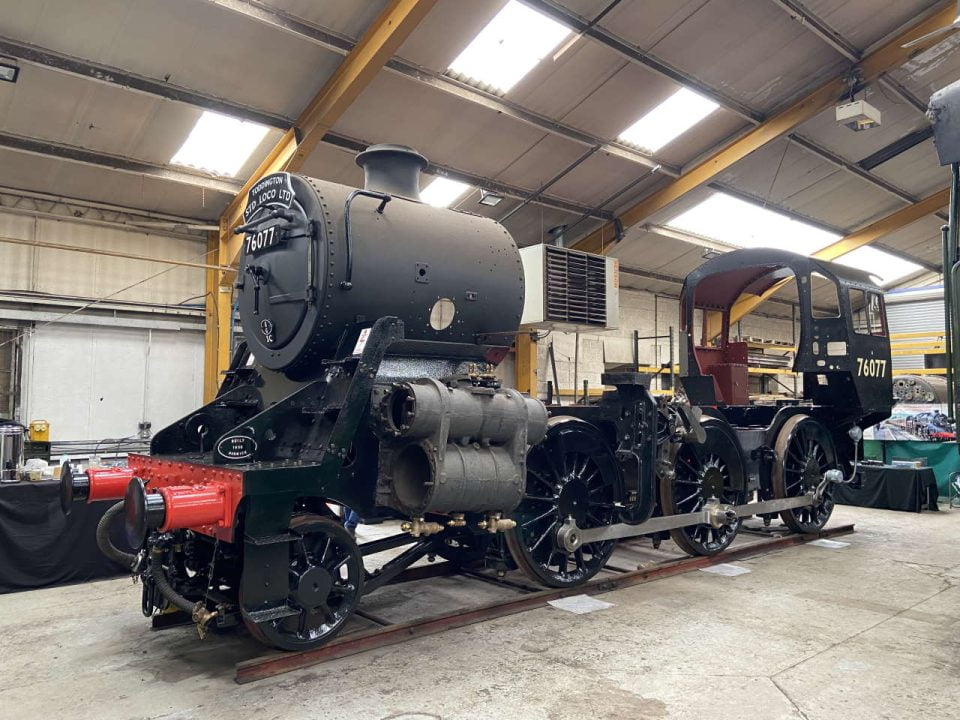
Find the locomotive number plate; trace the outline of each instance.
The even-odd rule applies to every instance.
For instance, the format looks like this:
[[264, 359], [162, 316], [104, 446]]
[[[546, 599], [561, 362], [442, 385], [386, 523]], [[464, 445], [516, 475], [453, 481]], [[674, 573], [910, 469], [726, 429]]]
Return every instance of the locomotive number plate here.
[[245, 237], [244, 253], [250, 255], [255, 255], [272, 249], [279, 246], [283, 243], [283, 231], [278, 229], [277, 225], [275, 224], [263, 228], [254, 233], [248, 233]]
[[868, 359], [857, 357], [858, 367], [858, 375], [868, 377], [884, 377], [886, 374], [887, 361], [879, 359]]

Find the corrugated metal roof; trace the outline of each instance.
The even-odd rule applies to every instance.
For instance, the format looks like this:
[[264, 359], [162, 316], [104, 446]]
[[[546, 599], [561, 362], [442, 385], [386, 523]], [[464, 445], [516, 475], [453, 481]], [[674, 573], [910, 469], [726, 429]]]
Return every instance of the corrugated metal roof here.
[[[295, 117], [340, 64], [342, 56], [313, 42], [255, 21], [214, 2], [195, 0], [89, 0], [47, 0], [6, 7], [1, 35], [284, 116]], [[846, 68], [849, 62], [769, 0], [622, 0], [599, 24], [605, 30], [759, 112], [769, 113]], [[335, 126], [338, 133], [371, 141], [408, 143], [438, 163], [533, 191], [559, 174], [589, 147], [391, 72], [382, 72]], [[17, 85], [0, 83], [0, 131], [164, 165], [178, 148], [201, 111], [195, 107], [24, 63]], [[547, 58], [505, 96], [513, 103], [609, 141], [680, 86], [590, 38], [581, 38], [556, 61]], [[752, 154], [722, 175], [721, 182], [832, 226], [852, 229], [904, 205], [892, 195], [783, 139]], [[215, 218], [230, 199], [223, 193], [0, 149], [0, 184], [209, 219]], [[398, 51], [400, 57], [440, 73], [506, 1], [441, 0]], [[922, 114], [886, 89], [872, 85], [865, 96], [884, 113], [882, 127], [858, 134], [836, 125], [829, 109], [796, 131], [853, 163], [925, 124]], [[619, 210], [668, 181], [640, 164], [597, 152], [552, 186], [548, 193], [585, 206], [595, 205], [637, 181], [607, 209]], [[928, 0], [804, 0], [806, 7], [860, 49], [868, 47], [936, 4]], [[386, 4], [386, 0], [268, 0], [259, 4], [357, 39]], [[959, 34], [918, 56], [891, 75], [921, 98], [960, 75]], [[700, 248], [675, 246], [634, 228], [616, 253], [637, 266], [680, 276], [700, 263]], [[722, 108], [655, 154], [671, 165], [684, 166], [747, 126], [740, 116]], [[929, 140], [872, 170], [876, 175], [920, 197], [946, 185]], [[934, 263], [939, 259], [939, 220], [930, 217], [884, 239], [885, 244]], [[541, 240], [545, 229], [578, 219], [569, 213], [531, 204], [506, 222], [522, 245]], [[355, 184], [361, 178], [350, 153], [322, 144], [304, 168], [309, 174]], [[590, 21], [610, 0], [562, 0], [560, 5]], [[700, 189], [649, 221], [662, 222], [710, 192]], [[241, 170], [241, 178], [250, 173], [279, 134], [274, 130]], [[516, 202], [495, 208], [464, 208], [498, 218]], [[593, 220], [578, 225], [577, 233], [596, 226]]]

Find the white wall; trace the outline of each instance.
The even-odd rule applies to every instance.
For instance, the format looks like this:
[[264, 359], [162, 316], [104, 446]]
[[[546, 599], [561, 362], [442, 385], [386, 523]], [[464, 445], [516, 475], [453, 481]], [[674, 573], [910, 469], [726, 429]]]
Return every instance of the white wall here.
[[[176, 327], [164, 319], [172, 306], [205, 293], [204, 270], [114, 257], [32, 247], [0, 242], [0, 292], [21, 291], [45, 300], [58, 297], [103, 298], [139, 303], [139, 307], [116, 311], [112, 317], [88, 312], [49, 324], [24, 322], [24, 304], [0, 303], [0, 322], [18, 320], [22, 334], [21, 420], [42, 419], [50, 420], [52, 440], [94, 440], [136, 435], [139, 421], [150, 421], [154, 432], [202, 404], [203, 368], [203, 333], [196, 330], [150, 329], [151, 325]], [[0, 235], [41, 243], [53, 243], [127, 252], [151, 257], [204, 262], [205, 243], [188, 239], [0, 211]], [[36, 305], [49, 317], [59, 317], [66, 309]], [[183, 327], [202, 327], [200, 318], [178, 318]], [[137, 287], [116, 293], [131, 284]], [[202, 296], [189, 302], [203, 303]]]
[[[604, 369], [604, 351], [608, 362], [632, 362], [632, 335], [635, 330], [640, 336], [667, 335], [670, 327], [674, 327], [674, 360], [679, 365], [679, 301], [675, 298], [634, 289], [621, 287], [619, 327], [615, 330], [599, 333], [581, 333], [577, 369], [577, 387], [582, 390], [582, 383], [586, 378], [591, 388], [599, 388], [601, 375]], [[574, 361], [576, 345], [574, 334], [555, 331], [538, 343], [538, 378], [541, 397], [546, 395], [546, 383], [553, 377], [547, 353], [548, 345], [553, 341], [559, 384], [564, 391], [574, 388]], [[749, 315], [742, 322], [738, 333], [743, 336], [755, 336], [770, 340], [792, 341], [792, 319]], [[669, 362], [669, 340], [641, 340], [639, 357], [640, 365], [652, 365]], [[792, 376], [776, 376], [789, 387], [793, 386]]]
[[30, 419], [44, 419], [51, 422], [51, 440], [78, 440], [127, 437], [137, 434], [139, 421], [150, 421], [155, 432], [200, 405], [203, 385], [203, 336], [200, 332], [151, 330], [134, 328], [70, 325], [50, 325], [39, 329], [29, 337], [25, 350], [24, 415]]
[[[60, 250], [54, 250], [0, 242], [0, 290], [15, 290], [98, 299], [110, 295], [113, 299], [158, 304], [176, 304], [204, 292], [204, 271], [198, 268], [170, 266], [130, 259]], [[51, 243], [133, 253], [144, 256], [185, 261], [203, 262], [206, 250], [205, 243], [166, 235], [158, 235], [82, 223], [16, 214], [0, 210], [0, 236], [40, 243]], [[172, 269], [129, 290], [116, 292], [168, 268]]]

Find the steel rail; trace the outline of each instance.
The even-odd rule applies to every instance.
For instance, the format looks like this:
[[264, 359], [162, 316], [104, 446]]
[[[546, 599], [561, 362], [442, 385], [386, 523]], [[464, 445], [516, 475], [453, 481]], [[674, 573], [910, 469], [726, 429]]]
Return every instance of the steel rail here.
[[651, 567], [593, 580], [576, 587], [544, 590], [471, 608], [353, 633], [340, 637], [321, 647], [296, 653], [271, 654], [238, 663], [235, 669], [235, 682], [243, 684], [344, 657], [461, 627], [542, 607], [550, 600], [581, 594], [596, 595], [734, 560], [742, 559], [812, 541], [854, 532], [854, 525], [848, 524], [809, 534], [792, 534], [727, 550], [719, 555], [689, 557], [664, 562]]

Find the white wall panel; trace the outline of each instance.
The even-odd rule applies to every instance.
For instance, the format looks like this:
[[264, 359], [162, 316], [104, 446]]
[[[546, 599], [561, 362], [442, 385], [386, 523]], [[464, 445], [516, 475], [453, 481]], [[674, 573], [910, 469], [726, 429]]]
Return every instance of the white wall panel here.
[[29, 368], [26, 385], [25, 418], [49, 420], [52, 440], [79, 440], [126, 437], [137, 434], [138, 422], [149, 420], [154, 431], [201, 405], [202, 386], [203, 337], [201, 333], [68, 325], [52, 325], [38, 328], [31, 336], [27, 351]]
[[[137, 286], [114, 296], [115, 299], [158, 304], [175, 304], [204, 293], [204, 270], [115, 257], [23, 246], [0, 242], [0, 288], [93, 298], [110, 295], [130, 285]], [[33, 241], [124, 252], [163, 259], [204, 262], [205, 243], [163, 235], [156, 235], [62, 220], [32, 217], [0, 211], [0, 235]], [[166, 272], [146, 281], [146, 279], [169, 268]]]
[[[32, 283], [32, 249], [21, 245], [6, 243], [0, 243], [0, 288], [9, 289], [27, 289]], [[35, 219], [30, 217], [8, 213], [0, 213], [0, 236], [33, 241]]]
[[152, 423], [152, 431], [156, 431], [200, 406], [202, 402], [203, 382], [203, 359], [204, 347], [202, 334], [197, 332], [175, 332], [154, 330], [149, 332], [151, 339], [148, 356], [145, 401], [143, 419]]

